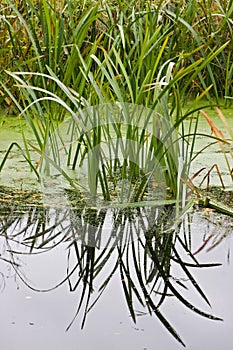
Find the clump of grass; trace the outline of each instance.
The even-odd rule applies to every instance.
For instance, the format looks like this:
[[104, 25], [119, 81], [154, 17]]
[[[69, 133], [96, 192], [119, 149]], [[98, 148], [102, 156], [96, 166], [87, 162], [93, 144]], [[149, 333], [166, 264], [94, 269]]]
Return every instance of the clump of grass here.
[[[151, 83], [157, 66], [161, 67], [171, 60], [176, 62], [176, 70], [186, 68], [201, 58], [205, 60], [213, 53], [221, 48], [221, 53], [217, 55], [191, 80], [187, 80], [189, 84], [187, 92], [191, 98], [213, 86], [207, 94], [209, 101], [218, 100], [222, 97], [230, 97], [232, 93], [232, 22], [231, 17], [233, 9], [232, 1], [226, 3], [190, 0], [187, 4], [182, 0], [170, 5], [167, 1], [150, 1], [146, 2], [136, 1], [118, 1], [114, 3], [107, 1], [66, 1], [24, 0], [20, 2], [6, 0], [2, 3], [1, 12], [2, 41], [1, 52], [1, 71], [4, 75], [4, 69], [15, 71], [36, 71], [42, 73], [47, 73], [47, 65], [51, 68], [61, 81], [79, 91], [87, 99], [91, 91], [85, 83], [80, 67], [81, 61], [77, 48], [85, 62], [88, 70], [95, 74], [98, 63], [90, 58], [93, 53], [102, 63], [106, 52], [114, 58], [115, 53], [111, 51], [112, 45], [117, 52], [128, 75], [131, 71], [136, 81], [129, 80], [133, 88], [130, 93], [137, 91], [137, 104], [142, 97], [138, 92], [142, 87], [142, 83], [145, 78], [144, 84]], [[46, 87], [48, 82], [37, 77], [34, 83]], [[10, 105], [9, 97], [2, 91], [2, 101]], [[51, 112], [61, 118], [50, 100]], [[11, 86], [12, 92], [19, 99], [18, 90]], [[158, 62], [158, 50], [162, 54]], [[57, 87], [50, 85], [51, 92]], [[226, 103], [230, 104], [231, 100], [226, 98]], [[170, 38], [165, 45], [166, 37]], [[10, 78], [5, 76], [6, 82]], [[227, 41], [228, 45], [222, 48]], [[141, 75], [142, 82], [138, 80]], [[146, 97], [149, 101], [150, 94]]]
[[[9, 7], [21, 21], [29, 39], [28, 45], [33, 47], [33, 61], [37, 62], [39, 71], [35, 74], [32, 70], [22, 71], [25, 66], [18, 66], [20, 72], [8, 72], [8, 77], [16, 82], [13, 92], [6, 82], [2, 80], [2, 89], [26, 119], [35, 136], [36, 144], [29, 146], [24, 136], [24, 146], [30, 163], [30, 147], [40, 154], [40, 171], [49, 174], [51, 166], [57, 169], [74, 188], [77, 183], [62, 166], [71, 166], [74, 171], [84, 164], [86, 158], [88, 179], [87, 188], [95, 196], [100, 189], [105, 200], [111, 199], [108, 177], [116, 178], [116, 171], [120, 169], [121, 193], [125, 192], [125, 183], [131, 184], [127, 190], [128, 202], [142, 200], [154, 173], [160, 166], [164, 185], [178, 201], [185, 202], [185, 187], [180, 178], [187, 177], [194, 146], [194, 137], [188, 148], [189, 136], [184, 134], [183, 121], [196, 110], [184, 114], [182, 110], [183, 99], [188, 93], [196, 78], [203, 80], [205, 72], [212, 63], [228, 46], [228, 41], [211, 53], [205, 52], [199, 35], [182, 16], [184, 10], [181, 4], [172, 11], [161, 2], [152, 8], [147, 4], [144, 9], [125, 6], [116, 10], [107, 3], [101, 4], [101, 12], [96, 4], [80, 15], [76, 26], [75, 10], [70, 1], [63, 9], [64, 18], [56, 13], [56, 7], [42, 0], [38, 9], [30, 2], [24, 2], [22, 6], [29, 6], [31, 17], [25, 19], [25, 12], [20, 12], [18, 8], [9, 0]], [[174, 51], [174, 35], [178, 34], [177, 27], [185, 30], [195, 43], [192, 50], [178, 53]], [[60, 123], [70, 114], [69, 137], [68, 144], [60, 132]], [[199, 97], [208, 96], [211, 87], [204, 84]], [[41, 30], [35, 31], [32, 20], [37, 22], [37, 27]], [[102, 109], [94, 105], [107, 106], [102, 114]], [[112, 105], [117, 106], [117, 112], [112, 112]], [[19, 98], [13, 93], [17, 89]], [[64, 13], [69, 13], [69, 18]]]

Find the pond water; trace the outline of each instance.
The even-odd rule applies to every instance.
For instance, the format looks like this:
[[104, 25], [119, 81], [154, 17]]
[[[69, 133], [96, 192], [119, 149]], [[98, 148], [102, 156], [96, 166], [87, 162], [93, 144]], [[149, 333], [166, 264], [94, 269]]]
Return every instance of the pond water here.
[[[232, 313], [233, 309], [232, 292], [233, 283], [231, 257], [233, 226], [233, 220], [229, 217], [204, 210], [190, 210], [175, 229], [167, 227], [162, 236], [167, 235], [168, 242], [172, 241], [172, 246], [164, 256], [160, 266], [169, 265], [166, 277], [173, 287], [173, 292], [159, 287], [164, 283], [162, 275], [154, 270], [141, 289], [135, 267], [135, 260], [140, 266], [142, 279], [146, 255], [145, 251], [150, 248], [150, 239], [147, 246], [137, 245], [137, 239], [122, 246], [120, 244], [108, 249], [83, 246], [79, 240], [71, 238], [76, 226], [67, 219], [58, 221], [54, 211], [48, 210], [41, 225], [41, 210], [12, 207], [10, 211], [4, 207], [1, 212], [0, 232], [1, 254], [0, 260], [1, 268], [1, 315], [0, 320], [2, 350], [29, 349], [71, 349], [154, 349], [158, 348], [181, 349], [182, 347], [168, 331], [163, 323], [152, 310], [150, 316], [147, 307], [143, 307], [134, 295], [133, 307], [137, 322], [133, 323], [122, 281], [130, 279], [146, 305], [146, 296], [143, 296], [143, 287], [150, 291], [149, 297], [157, 302], [161, 296], [156, 294], [160, 290], [164, 297], [159, 310], [180, 336], [190, 350], [201, 347], [210, 347], [215, 350], [222, 348], [226, 350], [232, 348]], [[97, 302], [88, 313], [83, 328], [81, 330], [90, 283], [93, 290], [88, 308], [97, 297]], [[211, 308], [189, 280], [195, 279], [197, 285], [211, 304]], [[109, 275], [109, 282], [101, 295], [98, 290]], [[176, 293], [180, 293], [185, 300], [193, 304], [193, 308], [178, 298]], [[88, 260], [94, 265], [85, 276]], [[194, 306], [207, 314], [206, 318], [195, 311]], [[157, 236], [155, 247], [164, 242]], [[161, 252], [155, 248], [156, 257], [161, 257]], [[208, 319], [213, 315], [224, 321]], [[76, 316], [78, 305], [82, 299], [80, 310]], [[138, 256], [132, 255], [133, 246]], [[63, 234], [69, 226], [69, 234]], [[113, 269], [117, 261], [119, 266]], [[84, 283], [85, 277], [89, 283]], [[82, 274], [82, 281], [78, 283]]]
[[[214, 164], [217, 164], [219, 170], [221, 174], [224, 185], [230, 189], [232, 189], [232, 180], [229, 174], [229, 170], [227, 166], [226, 160], [220, 146], [218, 142], [214, 142], [212, 138], [205, 137], [198, 135], [196, 139], [195, 146], [195, 153], [198, 153], [198, 155], [195, 159], [192, 164], [192, 170], [193, 174], [194, 174], [203, 168], [207, 168], [194, 179], [195, 183], [199, 184], [208, 170], [210, 170]], [[217, 114], [214, 108], [212, 109], [209, 108], [205, 110], [212, 121], [215, 127], [223, 134], [226, 139], [230, 140], [231, 148], [232, 150], [232, 136], [230, 136], [228, 129], [224, 124]], [[211, 129], [211, 128], [204, 116], [200, 115], [198, 123], [198, 133], [207, 135], [211, 136], [215, 136]], [[220, 179], [217, 172], [215, 167], [210, 174], [210, 185], [215, 186], [222, 186]], [[229, 125], [232, 130], [233, 123], [233, 111], [232, 107], [227, 109], [223, 109], [221, 110]], [[232, 158], [228, 157], [229, 161], [232, 167]], [[205, 148], [204, 152], [200, 152], [200, 151]], [[189, 121], [184, 123], [188, 125]], [[228, 151], [225, 153], [229, 156]], [[204, 147], [208, 146], [208, 148]]]
[[[88, 230], [83, 213], [62, 208], [38, 207], [33, 203], [28, 206], [19, 205], [9, 194], [1, 204], [0, 223], [0, 309], [1, 350], [35, 349], [101, 350], [116, 349], [126, 350], [182, 349], [182, 345], [175, 337], [180, 338], [190, 350], [205, 348], [230, 350], [232, 346], [233, 301], [232, 296], [233, 282], [232, 247], [233, 219], [201, 208], [190, 209], [180, 221], [173, 225], [173, 209], [169, 207], [159, 209], [154, 215], [155, 225], [149, 226], [144, 215], [137, 228], [120, 213], [116, 213], [120, 219], [120, 232], [124, 226], [131, 228], [125, 231], [130, 237], [123, 240], [114, 239], [116, 231], [112, 231], [111, 241], [106, 240], [100, 244], [86, 245], [77, 228], [77, 223]], [[38, 184], [33, 174], [28, 175], [27, 166], [20, 156], [19, 150], [15, 149], [1, 174], [1, 186], [11, 186], [21, 190], [38, 188]], [[225, 184], [232, 189], [223, 159], [215, 145], [207, 155], [201, 154], [193, 166], [194, 173], [203, 166], [210, 168], [217, 161], [223, 174]], [[12, 130], [11, 136], [5, 132], [5, 128], [0, 127], [0, 151], [2, 156], [13, 140], [19, 140], [20, 131], [17, 120], [8, 120]], [[211, 178], [211, 184], [220, 185], [215, 173]], [[209, 127], [203, 120], [200, 126], [204, 132]], [[206, 140], [200, 139], [197, 150], [205, 144]], [[94, 212], [94, 220], [102, 222], [101, 217]], [[96, 235], [100, 232], [98, 224], [95, 225]], [[139, 226], [143, 232], [136, 234]]]

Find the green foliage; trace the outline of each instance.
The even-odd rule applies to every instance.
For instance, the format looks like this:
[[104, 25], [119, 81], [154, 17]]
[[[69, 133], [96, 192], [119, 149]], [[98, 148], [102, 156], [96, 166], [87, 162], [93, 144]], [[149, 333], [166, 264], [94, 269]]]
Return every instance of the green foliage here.
[[[49, 174], [51, 165], [61, 172], [71, 185], [75, 185], [71, 177], [63, 169], [64, 165], [76, 170], [87, 161], [88, 182], [87, 186], [92, 195], [96, 195], [100, 188], [104, 198], [108, 200], [112, 197], [108, 179], [112, 178], [115, 185], [119, 175], [122, 182], [121, 193], [124, 189], [126, 179], [131, 184], [128, 190], [128, 202], [142, 200], [153, 173], [158, 165], [163, 169], [164, 183], [178, 201], [185, 198], [184, 187], [181, 180], [188, 176], [195, 139], [184, 134], [183, 121], [195, 111], [195, 107], [186, 114], [181, 110], [185, 99], [190, 96], [197, 100], [205, 96], [212, 104], [225, 94], [231, 94], [232, 64], [231, 16], [233, 9], [232, 0], [223, 6], [218, 1], [204, 5], [204, 1], [189, 1], [187, 7], [182, 0], [172, 5], [162, 1], [153, 1], [145, 3], [134, 1], [129, 4], [120, 0], [111, 5], [108, 1], [100, 1], [87, 7], [87, 2], [59, 1], [36, 1], [24, 0], [20, 3], [6, 0], [6, 6], [1, 9], [3, 28], [2, 51], [6, 57], [1, 85], [2, 100], [19, 111], [25, 117], [35, 136], [36, 144], [29, 146], [24, 137], [25, 151], [29, 160], [31, 147], [40, 154], [40, 172], [45, 171]], [[119, 120], [119, 111], [111, 116], [111, 107], [101, 121], [100, 109], [91, 107], [109, 104], [120, 105], [123, 120]], [[133, 120], [129, 105], [148, 107], [153, 112], [145, 118], [136, 112]], [[68, 141], [60, 132], [61, 122], [71, 117], [68, 129]], [[141, 164], [139, 160], [143, 158], [141, 146], [145, 147], [145, 159]], [[103, 144], [107, 145], [108, 151], [104, 148]], [[59, 151], [62, 147], [64, 155]]]
[[[2, 56], [2, 74], [4, 69], [16, 71], [36, 71], [42, 73], [47, 73], [47, 67], [50, 67], [62, 80], [65, 84], [75, 86], [81, 84], [78, 66], [79, 65], [76, 48], [82, 51], [83, 58], [85, 58], [85, 52], [88, 53], [91, 49], [92, 45], [88, 43], [92, 25], [94, 26], [98, 16], [97, 12], [98, 6], [93, 6], [82, 12], [75, 1], [62, 2], [49, 2], [45, 0], [37, 1], [24, 0], [19, 4], [7, 0], [8, 6], [1, 11], [7, 13], [1, 17], [4, 25], [2, 52], [8, 53], [6, 57]], [[38, 76], [34, 79], [33, 83], [53, 91], [55, 87], [47, 80]], [[19, 101], [21, 97], [20, 92], [11, 85], [11, 92]], [[58, 111], [54, 110], [52, 102], [48, 107], [58, 120], [61, 118]], [[13, 84], [10, 80], [9, 84]]]
[[[205, 66], [193, 80], [189, 82], [188, 90], [190, 96], [196, 96], [212, 86], [207, 95], [210, 100], [232, 95], [232, 23], [233, 2], [229, 1], [223, 3], [218, 1], [191, 1], [185, 2], [181, 0], [171, 5], [164, 1], [133, 2], [118, 1], [114, 3], [106, 1], [93, 2], [87, 1], [65, 1], [29, 0], [17, 1], [5, 0], [1, 5], [0, 11], [1, 39], [1, 68], [3, 73], [4, 69], [47, 73], [47, 65], [67, 85], [84, 94], [89, 93], [82, 79], [78, 49], [89, 70], [95, 73], [96, 64], [89, 58], [93, 54], [102, 62], [105, 58], [106, 52], [112, 59], [117, 53], [127, 74], [131, 73], [130, 83], [132, 88], [129, 92], [131, 101], [136, 97], [131, 95], [141, 89], [141, 95], [137, 96], [138, 100], [133, 102], [139, 103], [142, 98], [143, 85], [153, 80], [157, 69], [171, 60], [176, 62], [175, 71], [185, 68], [199, 59], [206, 59], [209, 55], [222, 47], [227, 41], [228, 44], [221, 53]], [[35, 84], [47, 87], [48, 81], [41, 81], [38, 76]], [[4, 102], [9, 103], [6, 96], [2, 93]], [[113, 71], [121, 70], [118, 64]], [[161, 56], [158, 60], [158, 52], [162, 49]], [[13, 94], [19, 94], [15, 88]], [[51, 86], [51, 91], [56, 87]], [[112, 49], [114, 45], [115, 54]]]

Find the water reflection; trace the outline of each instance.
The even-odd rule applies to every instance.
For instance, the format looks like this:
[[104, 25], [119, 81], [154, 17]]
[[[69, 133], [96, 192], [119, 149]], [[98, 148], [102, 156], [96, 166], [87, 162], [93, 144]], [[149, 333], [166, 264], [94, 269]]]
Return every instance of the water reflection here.
[[[141, 314], [155, 315], [172, 335], [183, 344], [180, 336], [161, 309], [166, 300], [171, 297], [175, 298], [190, 310], [208, 319], [217, 320], [221, 319], [197, 307], [196, 294], [210, 306], [208, 298], [192, 272], [196, 269], [209, 268], [220, 265], [216, 263], [199, 263], [198, 257], [203, 251], [207, 251], [217, 247], [225, 238], [230, 236], [233, 230], [233, 220], [223, 215], [219, 216], [211, 212], [203, 211], [198, 213], [193, 210], [186, 214], [182, 220], [174, 225], [175, 212], [173, 207], [169, 205], [155, 208], [133, 209], [118, 208], [98, 210], [70, 204], [68, 208], [56, 207], [46, 207], [38, 204], [35, 197], [31, 197], [31, 204], [23, 205], [21, 200], [11, 200], [10, 193], [1, 204], [0, 226], [1, 248], [1, 262], [11, 267], [8, 274], [16, 273], [16, 280], [20, 279], [30, 288], [36, 291], [51, 291], [65, 284], [69, 285], [69, 290], [77, 294], [77, 307], [67, 328], [69, 329], [74, 322], [78, 314], [82, 313], [82, 327], [84, 326], [88, 313], [104, 295], [106, 289], [115, 275], [119, 276], [126, 303], [132, 320], [136, 323], [138, 318]], [[63, 250], [67, 252], [66, 272], [62, 279], [49, 288], [36, 288], [27, 278], [23, 261], [23, 257], [41, 255], [41, 269], [47, 269], [42, 259], [45, 253], [53, 255], [53, 250], [62, 245]], [[113, 215], [116, 225], [108, 227], [111, 232], [108, 239], [101, 240], [103, 228]], [[193, 236], [193, 226], [198, 226], [202, 231], [202, 238]], [[141, 220], [135, 221], [135, 217], [139, 211]], [[4, 286], [4, 276], [2, 275], [2, 289]], [[150, 225], [153, 219], [155, 224]]]

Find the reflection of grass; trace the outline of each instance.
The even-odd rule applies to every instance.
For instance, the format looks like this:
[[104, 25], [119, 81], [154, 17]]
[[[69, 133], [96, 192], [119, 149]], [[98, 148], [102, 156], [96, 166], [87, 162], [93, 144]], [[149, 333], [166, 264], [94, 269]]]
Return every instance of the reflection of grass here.
[[[209, 304], [207, 297], [191, 272], [193, 268], [216, 266], [216, 264], [200, 264], [191, 252], [189, 232], [183, 232], [183, 238], [179, 234], [180, 227], [173, 228], [172, 223], [175, 212], [173, 206], [167, 206], [153, 210], [147, 209], [146, 216], [142, 215], [142, 220], [137, 224], [135, 220], [135, 209], [113, 209], [115, 226], [108, 228], [108, 236], [105, 242], [101, 241], [103, 226], [109, 215], [109, 210], [99, 210], [87, 208], [82, 197], [80, 197], [80, 208], [75, 203], [75, 208], [59, 209], [30, 206], [26, 210], [15, 203], [14, 207], [8, 205], [9, 210], [0, 219], [0, 235], [6, 242], [10, 259], [6, 256], [5, 261], [12, 261], [13, 267], [20, 278], [32, 289], [37, 290], [24, 279], [23, 270], [17, 264], [17, 254], [37, 254], [54, 249], [58, 244], [63, 243], [68, 249], [68, 260], [67, 273], [63, 280], [51, 289], [57, 288], [64, 283], [68, 283], [70, 290], [78, 292], [78, 306], [73, 320], [68, 328], [72, 325], [74, 320], [80, 313], [84, 312], [82, 327], [85, 323], [87, 315], [94, 306], [104, 292], [114, 275], [119, 273], [126, 303], [133, 321], [137, 322], [137, 312], [134, 307], [138, 303], [151, 315], [155, 315], [175, 338], [183, 344], [182, 340], [160, 309], [161, 305], [165, 302], [168, 295], [172, 295], [189, 309], [209, 319], [219, 319], [200, 310], [188, 300], [186, 292], [182, 293], [181, 288], [187, 289], [185, 280], [189, 281], [188, 285], [196, 292]], [[172, 267], [173, 263], [179, 268], [183, 276], [179, 279], [173, 276]], [[20, 196], [29, 195], [20, 192]], [[16, 211], [18, 216], [13, 216]], [[101, 249], [97, 248], [98, 243]], [[140, 213], [136, 213], [138, 218]], [[14, 247], [17, 242], [17, 248]]]

